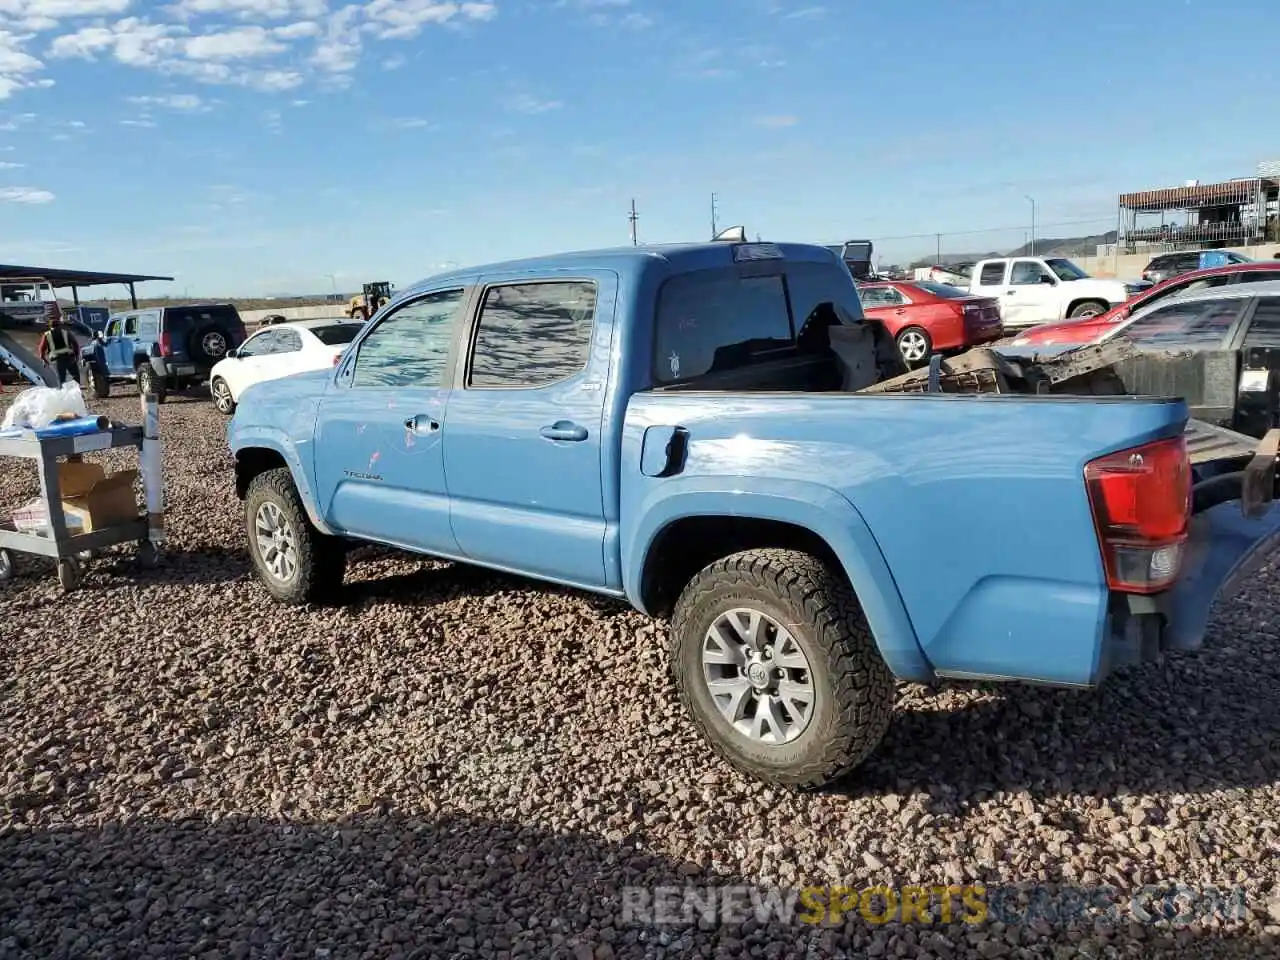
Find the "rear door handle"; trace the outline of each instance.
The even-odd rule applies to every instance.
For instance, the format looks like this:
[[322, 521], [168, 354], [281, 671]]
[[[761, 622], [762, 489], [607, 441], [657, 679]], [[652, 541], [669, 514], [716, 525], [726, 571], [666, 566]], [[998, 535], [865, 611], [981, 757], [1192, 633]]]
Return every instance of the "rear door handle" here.
[[407, 429], [416, 433], [426, 433], [438, 430], [440, 426], [439, 422], [429, 416], [423, 415], [419, 415], [405, 419], [404, 425]]
[[586, 428], [570, 421], [560, 420], [551, 425], [543, 426], [539, 431], [541, 436], [547, 439], [557, 441], [585, 441], [589, 435]]

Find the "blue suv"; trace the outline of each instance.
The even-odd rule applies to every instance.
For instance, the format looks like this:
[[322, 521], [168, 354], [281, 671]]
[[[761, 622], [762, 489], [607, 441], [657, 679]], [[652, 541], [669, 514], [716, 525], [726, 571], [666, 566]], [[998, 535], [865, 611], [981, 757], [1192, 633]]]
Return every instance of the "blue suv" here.
[[81, 351], [82, 382], [99, 398], [108, 397], [111, 383], [123, 381], [136, 383], [139, 394], [154, 393], [162, 403], [168, 393], [185, 390], [206, 382], [212, 366], [247, 339], [245, 326], [235, 306], [228, 304], [170, 306], [128, 311], [112, 315], [101, 333]]

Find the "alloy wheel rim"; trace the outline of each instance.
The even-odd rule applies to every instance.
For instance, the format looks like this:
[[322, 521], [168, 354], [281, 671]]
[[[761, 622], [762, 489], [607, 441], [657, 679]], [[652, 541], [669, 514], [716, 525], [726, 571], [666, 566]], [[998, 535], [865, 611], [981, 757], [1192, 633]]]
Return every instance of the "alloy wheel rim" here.
[[906, 360], [918, 360], [923, 358], [926, 352], [925, 343], [923, 335], [915, 332], [909, 332], [900, 339], [900, 348]]
[[219, 380], [214, 383], [213, 389], [215, 405], [221, 412], [228, 412], [231, 406], [232, 400], [229, 388], [224, 381]]
[[255, 537], [262, 562], [272, 577], [280, 583], [286, 583], [294, 579], [298, 570], [298, 551], [293, 526], [276, 503], [269, 501], [260, 506], [255, 515]]
[[740, 735], [756, 744], [779, 746], [795, 741], [810, 724], [817, 700], [810, 663], [792, 633], [770, 616], [751, 608], [735, 608], [718, 615], [706, 632], [701, 651], [702, 676], [712, 700], [722, 717]]

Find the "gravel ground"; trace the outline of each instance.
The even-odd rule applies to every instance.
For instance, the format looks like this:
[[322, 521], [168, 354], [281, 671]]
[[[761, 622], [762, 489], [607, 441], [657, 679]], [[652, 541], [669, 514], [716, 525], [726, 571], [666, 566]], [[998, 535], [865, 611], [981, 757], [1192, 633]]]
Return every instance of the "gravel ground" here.
[[[246, 560], [221, 419], [205, 400], [176, 398], [163, 407], [170, 547], [164, 568], [137, 575], [125, 557], [96, 561], [75, 599], [63, 600], [49, 568], [29, 559], [0, 599], [0, 957], [679, 957], [1256, 957], [1280, 952], [1280, 792], [1276, 572], [1269, 569], [1215, 617], [1209, 651], [1131, 672], [1095, 694], [1032, 689], [902, 687], [888, 740], [843, 789], [799, 797], [746, 781], [710, 758], [678, 707], [666, 674], [663, 627], [620, 606], [493, 575], [369, 551], [351, 569], [345, 607], [295, 611], [270, 604]], [[756, 892], [809, 885], [982, 884], [990, 895], [1038, 884], [1051, 890], [1108, 884], [1127, 894], [1147, 885], [1243, 887], [1244, 909], [1222, 919], [1205, 910], [1191, 923], [1152, 922], [1123, 910], [1118, 920], [993, 911], [984, 924], [874, 924], [855, 913], [827, 927], [737, 917], [735, 923], [641, 924], [624, 917], [624, 887], [743, 885]], [[0, 508], [31, 496], [32, 476], [9, 468], [0, 478]], [[137, 422], [135, 399], [99, 402], [102, 413]]]

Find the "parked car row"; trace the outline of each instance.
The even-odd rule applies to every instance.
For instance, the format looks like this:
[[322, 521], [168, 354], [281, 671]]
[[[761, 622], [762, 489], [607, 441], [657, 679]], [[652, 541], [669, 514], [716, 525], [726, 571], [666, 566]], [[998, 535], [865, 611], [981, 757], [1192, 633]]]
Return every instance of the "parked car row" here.
[[161, 307], [128, 311], [112, 315], [98, 331], [72, 323], [71, 331], [81, 342], [82, 383], [98, 397], [108, 396], [112, 383], [134, 383], [139, 393], [153, 393], [162, 403], [170, 394], [208, 383], [214, 404], [224, 413], [232, 414], [242, 391], [252, 383], [313, 369], [332, 367], [361, 326], [345, 317], [290, 322], [277, 315], [250, 337], [234, 304], [226, 303]]
[[1012, 342], [1016, 346], [1081, 345], [1094, 342], [1119, 323], [1129, 318], [1134, 312], [1151, 306], [1175, 295], [1240, 283], [1260, 282], [1280, 279], [1280, 261], [1242, 262], [1176, 275], [1138, 294], [1130, 300], [1100, 315], [1073, 321], [1046, 324], [1025, 331]]

